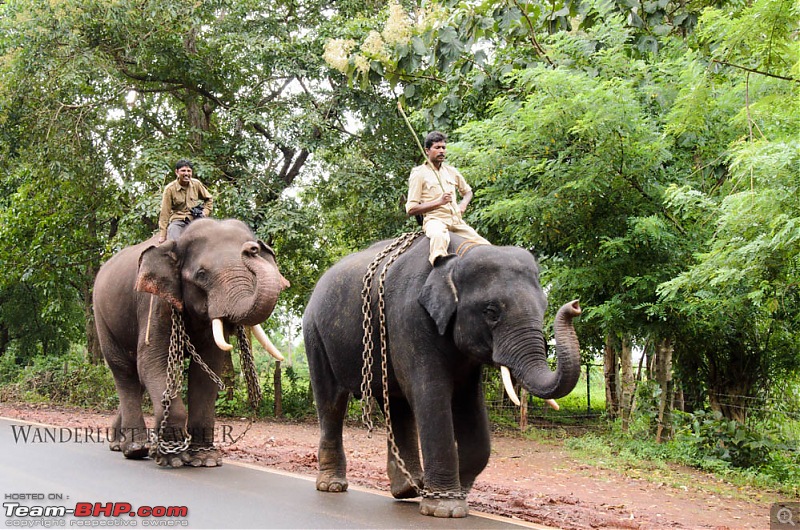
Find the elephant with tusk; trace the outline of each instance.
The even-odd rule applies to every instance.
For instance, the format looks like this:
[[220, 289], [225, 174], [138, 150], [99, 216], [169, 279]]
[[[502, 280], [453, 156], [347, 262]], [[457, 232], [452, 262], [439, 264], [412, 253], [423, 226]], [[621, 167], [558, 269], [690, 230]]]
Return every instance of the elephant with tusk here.
[[[189, 341], [211, 372], [219, 375], [231, 353], [227, 337], [239, 326], [250, 328], [257, 339], [273, 357], [284, 359], [259, 325], [272, 314], [280, 292], [290, 284], [280, 273], [272, 249], [257, 239], [245, 224], [237, 220], [219, 220], [203, 218], [192, 222], [178, 240], [158, 244], [155, 238], [122, 250], [101, 267], [96, 278], [93, 297], [96, 326], [103, 355], [112, 372], [120, 401], [119, 410], [114, 422], [111, 449], [122, 451], [127, 458], [143, 458], [152, 453], [159, 465], [175, 467], [185, 465], [214, 467], [221, 464], [221, 454], [214, 447], [215, 403], [219, 389], [206, 371], [194, 360], [189, 367], [188, 403], [184, 404], [179, 392], [171, 401], [166, 414], [161, 400], [168, 383], [168, 368], [171, 344], [175, 339], [173, 309], [179, 313]], [[171, 453], [150, 447], [142, 411], [142, 399], [144, 390], [151, 396], [158, 429], [166, 416], [162, 435], [168, 441], [180, 447]]]
[[[304, 314], [303, 327], [312, 385], [320, 424], [318, 491], [341, 492], [348, 488], [342, 431], [350, 394], [361, 396], [369, 392], [383, 405], [385, 382], [396, 452], [390, 440], [387, 467], [393, 496], [400, 499], [421, 496], [420, 513], [440, 517], [465, 517], [468, 512], [466, 497], [479, 473], [486, 467], [490, 453], [490, 430], [481, 387], [483, 365], [499, 366], [511, 395], [519, 403], [511, 385], [512, 374], [531, 394], [546, 399], [551, 406], [575, 387], [580, 373], [579, 343], [571, 322], [582, 312], [577, 300], [563, 305], [556, 314], [555, 328], [557, 368], [551, 371], [547, 359], [547, 343], [543, 329], [547, 300], [539, 281], [538, 265], [530, 252], [519, 248], [484, 245], [470, 246], [457, 236], [451, 238], [450, 251], [458, 255], [433, 268], [428, 261], [428, 240], [417, 238], [385, 268], [392, 255], [376, 267], [385, 280], [383, 287], [384, 319], [379, 316], [380, 284], [365, 288], [365, 272], [389, 243], [384, 241], [340, 261], [323, 275], [316, 286]], [[386, 376], [377, 360], [372, 365], [371, 387], [364, 384], [363, 342], [369, 343], [363, 325], [366, 310], [384, 324], [388, 356]], [[371, 331], [371, 343], [381, 345], [381, 331]], [[374, 294], [370, 308], [362, 301], [362, 292]]]

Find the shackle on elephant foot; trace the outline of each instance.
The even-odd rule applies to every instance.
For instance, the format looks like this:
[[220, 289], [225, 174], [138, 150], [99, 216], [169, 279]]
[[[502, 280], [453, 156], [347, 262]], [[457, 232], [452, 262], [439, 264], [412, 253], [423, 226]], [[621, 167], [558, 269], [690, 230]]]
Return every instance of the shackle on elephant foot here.
[[184, 452], [180, 453], [180, 457], [185, 465], [193, 467], [218, 467], [222, 466], [222, 454], [217, 448], [190, 448], [190, 449]]
[[462, 499], [422, 498], [420, 502], [420, 514], [430, 516], [442, 518], [465, 518], [468, 514], [468, 506], [466, 500]]
[[174, 453], [170, 453], [166, 454], [158, 452], [159, 453], [152, 454], [151, 456], [159, 467], [170, 467], [175, 468], [182, 467], [184, 464], [180, 454]]

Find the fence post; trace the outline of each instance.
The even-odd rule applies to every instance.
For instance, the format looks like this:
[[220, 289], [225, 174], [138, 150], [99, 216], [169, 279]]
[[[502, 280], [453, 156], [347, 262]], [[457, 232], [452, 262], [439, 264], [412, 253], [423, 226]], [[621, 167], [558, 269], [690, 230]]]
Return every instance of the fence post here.
[[590, 365], [588, 362], [586, 365], [587, 393], [587, 415], [591, 415], [591, 410], [590, 383]]

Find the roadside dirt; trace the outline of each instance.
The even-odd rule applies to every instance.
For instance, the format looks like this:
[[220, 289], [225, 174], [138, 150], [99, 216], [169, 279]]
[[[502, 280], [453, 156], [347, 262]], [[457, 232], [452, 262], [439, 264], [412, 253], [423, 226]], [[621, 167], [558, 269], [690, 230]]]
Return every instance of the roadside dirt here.
[[[645, 474], [635, 470], [625, 473], [579, 462], [570, 457], [559, 442], [541, 443], [497, 433], [493, 436], [491, 460], [467, 498], [471, 509], [569, 530], [601, 528], [639, 529], [769, 529], [769, 506], [778, 498], [753, 491], [742, 491], [709, 475], [690, 469], [675, 469], [671, 475], [678, 486], [659, 481], [657, 469]], [[220, 418], [219, 423], [237, 442], [224, 445], [225, 460], [240, 461], [314, 477], [317, 470], [317, 447], [319, 431], [316, 423], [297, 423], [260, 420], [254, 423], [242, 419]], [[348, 479], [352, 485], [388, 492], [389, 486], [385, 471], [387, 454], [385, 435], [377, 431], [370, 438], [364, 428], [349, 426], [345, 430], [345, 445], [348, 461]], [[68, 427], [110, 427], [113, 413], [54, 406], [0, 403], [0, 416]]]

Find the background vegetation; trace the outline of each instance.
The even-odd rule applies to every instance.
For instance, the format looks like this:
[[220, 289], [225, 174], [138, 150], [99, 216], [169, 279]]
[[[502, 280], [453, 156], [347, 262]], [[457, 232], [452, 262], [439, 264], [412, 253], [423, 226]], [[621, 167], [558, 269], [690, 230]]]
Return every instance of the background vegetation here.
[[[791, 0], [548, 0], [400, 2], [290, 0], [286, 1], [80, 0], [41, 2], [14, 0], [0, 3], [0, 366], [4, 398], [42, 399], [111, 407], [115, 398], [95, 340], [90, 291], [98, 267], [114, 252], [153, 233], [160, 194], [176, 158], [190, 158], [217, 199], [216, 215], [241, 218], [278, 251], [282, 272], [293, 282], [270, 326], [284, 350], [292, 350], [290, 368], [260, 360], [267, 397], [260, 414], [309, 415], [311, 408], [297, 319], [317, 278], [332, 262], [370, 242], [416, 228], [401, 210], [407, 175], [420, 157], [397, 109], [398, 101], [408, 110], [418, 135], [437, 127], [450, 133], [450, 157], [477, 191], [467, 220], [494, 243], [527, 247], [538, 256], [552, 306], [579, 297], [586, 310], [577, 327], [587, 365], [596, 363], [597, 401], [565, 407], [574, 416], [597, 416], [626, 452], [673, 459], [714, 470], [746, 469], [786, 485], [797, 484], [800, 362], [800, 60], [798, 3]], [[521, 418], [493, 394], [495, 374], [488, 370], [486, 388], [496, 422], [518, 425]], [[239, 414], [245, 400], [239, 389], [219, 399], [220, 411]], [[598, 419], [548, 415], [546, 421], [597, 426]]]

